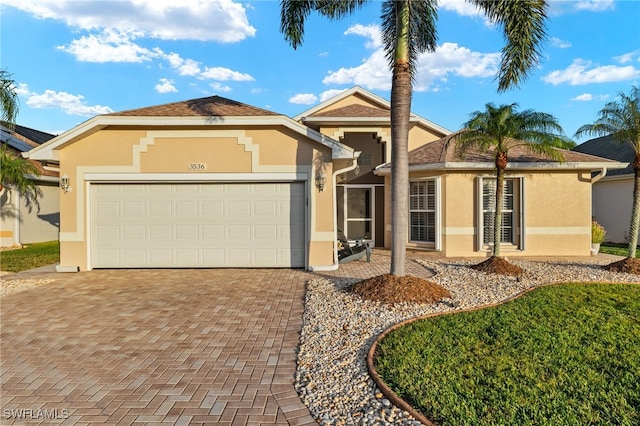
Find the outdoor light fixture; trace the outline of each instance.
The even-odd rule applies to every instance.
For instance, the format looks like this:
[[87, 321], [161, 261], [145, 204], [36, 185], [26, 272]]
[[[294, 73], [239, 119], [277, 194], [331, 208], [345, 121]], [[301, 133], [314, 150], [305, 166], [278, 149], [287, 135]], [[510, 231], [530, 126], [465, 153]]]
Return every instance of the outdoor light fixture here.
[[326, 179], [324, 174], [319, 174], [317, 175], [316, 176], [316, 185], [317, 189], [321, 192], [324, 191], [326, 182]]
[[71, 191], [72, 189], [69, 182], [69, 178], [65, 173], [60, 179], [60, 188], [62, 189], [64, 193], [67, 193]]

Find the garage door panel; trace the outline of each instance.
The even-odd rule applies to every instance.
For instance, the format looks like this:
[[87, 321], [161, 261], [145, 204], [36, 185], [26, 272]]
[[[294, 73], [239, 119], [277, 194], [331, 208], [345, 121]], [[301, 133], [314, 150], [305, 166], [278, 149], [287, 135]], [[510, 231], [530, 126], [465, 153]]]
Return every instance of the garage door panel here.
[[303, 183], [230, 183], [222, 184], [91, 184], [91, 250], [93, 267], [302, 267], [305, 263], [305, 188]]

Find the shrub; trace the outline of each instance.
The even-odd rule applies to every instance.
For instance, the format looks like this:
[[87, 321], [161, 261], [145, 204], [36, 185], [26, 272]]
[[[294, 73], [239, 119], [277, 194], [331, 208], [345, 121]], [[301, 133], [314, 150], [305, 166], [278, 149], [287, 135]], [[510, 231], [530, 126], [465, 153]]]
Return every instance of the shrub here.
[[593, 221], [591, 227], [592, 243], [596, 244], [600, 244], [605, 241], [606, 231], [603, 226], [599, 224], [595, 221]]

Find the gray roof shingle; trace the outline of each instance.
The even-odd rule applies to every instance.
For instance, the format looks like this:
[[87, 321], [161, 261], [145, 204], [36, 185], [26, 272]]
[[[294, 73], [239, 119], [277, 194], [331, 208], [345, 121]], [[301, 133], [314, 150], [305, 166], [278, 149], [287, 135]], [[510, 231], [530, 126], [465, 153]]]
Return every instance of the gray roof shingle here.
[[624, 143], [616, 142], [610, 135], [589, 140], [573, 148], [573, 151], [594, 155], [629, 164], [625, 169], [612, 170], [607, 173], [607, 176], [611, 176], [633, 174], [633, 162], [635, 158], [635, 151], [629, 143]]

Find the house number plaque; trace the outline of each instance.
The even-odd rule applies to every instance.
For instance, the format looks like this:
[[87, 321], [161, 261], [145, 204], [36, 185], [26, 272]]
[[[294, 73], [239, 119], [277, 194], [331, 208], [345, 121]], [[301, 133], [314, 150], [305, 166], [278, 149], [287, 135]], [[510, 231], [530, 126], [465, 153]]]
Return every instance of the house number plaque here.
[[207, 168], [207, 164], [205, 163], [188, 163], [188, 170], [198, 171], [200, 170], [204, 170]]

